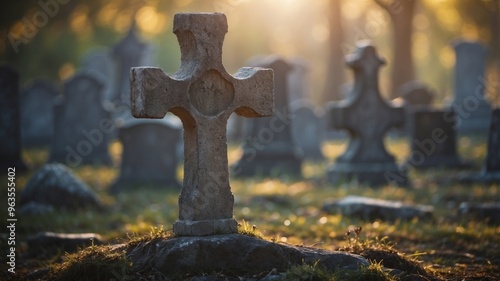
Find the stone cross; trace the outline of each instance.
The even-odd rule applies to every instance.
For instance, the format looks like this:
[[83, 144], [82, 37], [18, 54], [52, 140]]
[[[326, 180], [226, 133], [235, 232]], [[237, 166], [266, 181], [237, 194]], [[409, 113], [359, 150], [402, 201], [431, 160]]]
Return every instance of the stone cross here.
[[181, 47], [181, 65], [179, 70], [170, 77], [165, 74], [162, 69], [150, 67], [135, 67], [131, 69], [131, 95], [132, 115], [137, 118], [163, 118], [169, 110], [182, 120], [184, 131], [184, 176], [183, 187], [179, 200], [179, 218], [173, 226], [174, 235], [184, 235], [197, 236], [237, 232], [237, 224], [232, 215], [234, 199], [229, 183], [226, 135], [226, 123], [232, 112], [245, 117], [258, 117], [271, 115], [273, 111], [273, 70], [258, 68], [241, 68], [234, 77], [227, 73], [222, 64], [222, 50], [223, 40], [228, 28], [225, 15], [218, 13], [180, 13], [175, 15], [173, 28]]
[[386, 62], [376, 54], [376, 49], [367, 43], [358, 45], [356, 53], [347, 57], [347, 65], [354, 70], [354, 85], [352, 91], [345, 100], [331, 105], [330, 114], [330, 123], [337, 129], [346, 129], [349, 133], [351, 138], [346, 152], [336, 159], [336, 163], [330, 168], [329, 175], [330, 180], [335, 182], [341, 179], [353, 179], [373, 185], [379, 185], [394, 181], [394, 177], [402, 181], [406, 178], [406, 174], [400, 174], [396, 165], [394, 157], [387, 152], [383, 140], [385, 134], [391, 127], [404, 125], [405, 115], [403, 107], [393, 107], [381, 97], [378, 87], [378, 68]]

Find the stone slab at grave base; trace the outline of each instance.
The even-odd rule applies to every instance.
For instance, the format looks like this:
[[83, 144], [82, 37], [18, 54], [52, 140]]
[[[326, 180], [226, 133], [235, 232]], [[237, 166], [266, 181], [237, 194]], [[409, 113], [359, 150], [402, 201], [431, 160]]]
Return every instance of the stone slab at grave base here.
[[399, 168], [394, 162], [382, 163], [346, 163], [338, 162], [328, 168], [328, 178], [331, 183], [336, 184], [345, 181], [351, 181], [355, 180], [361, 184], [366, 184], [375, 187], [391, 184], [394, 184], [400, 186], [406, 186], [410, 185], [407, 173], [402, 169]]
[[237, 233], [238, 229], [238, 224], [236, 220], [232, 219], [219, 219], [215, 220], [204, 220], [196, 221], [178, 220], [174, 223], [173, 228], [174, 233], [178, 236], [204, 236], [216, 234], [228, 234]]
[[300, 247], [268, 241], [258, 238], [240, 234], [230, 234], [226, 235], [219, 235], [199, 237], [176, 237], [160, 240], [154, 240], [134, 246], [127, 251], [127, 258], [133, 263], [134, 271], [152, 270], [168, 276], [173, 274], [214, 273], [228, 274], [240, 276], [244, 274], [259, 274], [263, 272], [284, 271], [295, 265], [316, 264], [329, 270], [355, 270], [362, 266], [368, 266], [368, 262], [364, 257], [343, 252], [335, 252], [305, 247]]
[[366, 220], [373, 220], [394, 221], [398, 220], [407, 221], [414, 219], [412, 218], [427, 219], [432, 218], [434, 209], [432, 206], [422, 205], [412, 205], [397, 201], [390, 201], [365, 197], [355, 196], [349, 196], [342, 199], [334, 201], [326, 202], [323, 207], [324, 210], [330, 213], [340, 213], [344, 216], [351, 217], [355, 217]]
[[493, 224], [500, 225], [500, 202], [492, 203], [474, 203], [464, 202], [459, 205], [458, 214], [460, 217], [464, 216], [471, 219], [478, 220], [486, 220], [488, 223]]
[[463, 173], [459, 174], [456, 180], [456, 182], [467, 184], [472, 184], [476, 183], [481, 184], [485, 184], [500, 183], [500, 172], [486, 172], [482, 171], [484, 172], [472, 173]]

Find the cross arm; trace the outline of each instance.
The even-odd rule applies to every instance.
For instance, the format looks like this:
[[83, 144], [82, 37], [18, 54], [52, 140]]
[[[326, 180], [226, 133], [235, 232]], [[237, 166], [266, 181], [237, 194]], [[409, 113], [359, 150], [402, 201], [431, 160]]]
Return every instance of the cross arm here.
[[234, 85], [238, 107], [235, 111], [238, 115], [245, 117], [257, 117], [270, 116], [273, 114], [274, 102], [274, 74], [272, 69], [267, 69], [256, 67], [242, 67], [234, 76], [235, 80]]
[[151, 67], [132, 67], [130, 73], [131, 103], [132, 111], [132, 115], [137, 118], [155, 118], [159, 119], [164, 117], [167, 112], [177, 107], [186, 107], [188, 103], [187, 96], [182, 94], [186, 92], [188, 87], [188, 83], [171, 78], [160, 68]]

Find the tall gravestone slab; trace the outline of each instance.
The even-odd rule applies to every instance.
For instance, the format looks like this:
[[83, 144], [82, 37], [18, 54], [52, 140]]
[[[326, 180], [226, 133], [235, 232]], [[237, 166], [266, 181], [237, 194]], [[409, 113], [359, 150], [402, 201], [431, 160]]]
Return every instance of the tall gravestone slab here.
[[452, 168], [467, 168], [471, 163], [461, 160], [457, 152], [455, 124], [455, 113], [452, 111], [435, 110], [428, 108], [424, 108], [420, 107], [412, 110], [409, 121], [411, 130], [410, 134], [411, 140], [411, 150], [407, 165], [411, 167], [420, 168], [431, 168], [435, 167]]
[[182, 138], [181, 132], [182, 128], [180, 123], [170, 119], [148, 120], [131, 119], [127, 121], [118, 131], [120, 141], [123, 147], [122, 158], [119, 178], [112, 184], [111, 191], [115, 193], [144, 186], [158, 188], [181, 188], [176, 176], [176, 170], [179, 163], [178, 155], [176, 150]]
[[54, 114], [53, 109], [55, 101], [61, 95], [59, 87], [55, 83], [48, 79], [35, 79], [21, 90], [21, 128], [22, 144], [27, 147], [34, 146], [50, 146], [54, 130]]
[[305, 99], [299, 99], [290, 103], [290, 109], [293, 115], [292, 126], [292, 132], [293, 138], [298, 147], [302, 150], [302, 154], [304, 159], [315, 161], [325, 160], [321, 148], [322, 143], [325, 138], [326, 126], [324, 120], [324, 110], [313, 103], [309, 100]]
[[405, 117], [404, 109], [400, 107], [395, 107], [381, 97], [378, 87], [378, 70], [386, 62], [377, 55], [376, 49], [371, 45], [364, 43], [358, 44], [356, 53], [347, 57], [347, 64], [354, 72], [354, 84], [353, 89], [348, 98], [338, 103], [333, 103], [330, 108], [330, 125], [335, 128], [348, 130], [350, 137], [349, 144], [345, 153], [338, 157], [333, 165], [329, 168], [328, 175], [330, 181], [335, 183], [341, 180], [353, 180], [375, 186], [391, 183], [406, 184], [407, 176], [405, 171], [398, 168], [394, 157], [386, 150], [383, 140], [385, 133], [392, 127], [400, 127], [404, 125]]
[[95, 165], [99, 164], [104, 165], [111, 165], [112, 163], [108, 150], [108, 142], [109, 134], [115, 130], [110, 113], [103, 105], [102, 99], [103, 83], [99, 78], [99, 74], [88, 71], [86, 72], [80, 72], [64, 82], [63, 97], [56, 104], [54, 108], [55, 120], [55, 128], [49, 162], [57, 162], [65, 164], [71, 167], [75, 167], [85, 164]]
[[229, 183], [226, 135], [226, 126], [229, 116], [234, 112], [243, 117], [258, 117], [271, 115], [273, 107], [273, 70], [258, 68], [242, 68], [233, 76], [227, 73], [222, 63], [222, 47], [225, 34], [228, 29], [226, 15], [217, 13], [181, 13], [175, 15], [173, 27], [181, 48], [181, 65], [178, 71], [170, 77], [159, 68], [151, 67], [135, 67], [131, 69], [130, 77], [132, 113], [135, 118], [151, 118], [162, 119], [169, 110], [182, 120], [184, 131], [184, 178], [182, 191], [179, 200], [179, 218], [172, 227], [176, 236], [199, 236], [237, 232], [237, 223], [233, 217], [233, 209], [234, 199]]
[[487, 53], [487, 48], [478, 42], [462, 41], [457, 41], [454, 45], [456, 55], [456, 59], [454, 83], [454, 91], [455, 93], [452, 108], [457, 114], [457, 127], [459, 134], [487, 134], [491, 113], [491, 106], [485, 98], [485, 61]]
[[[129, 75], [131, 67], [141, 66], [146, 56], [147, 44], [141, 41], [137, 35], [136, 25], [134, 21], [126, 36], [113, 47], [113, 56], [115, 57], [116, 65], [117, 84], [113, 101], [121, 106], [130, 107], [130, 94]], [[127, 114], [121, 117], [126, 119], [130, 117]]]
[[115, 94], [116, 80], [116, 68], [115, 61], [111, 52], [108, 48], [94, 48], [85, 54], [82, 60], [82, 68], [85, 70], [89, 70], [94, 72], [99, 73], [102, 81], [104, 82], [103, 99], [107, 101], [113, 101], [113, 95]]
[[301, 176], [302, 155], [300, 150], [294, 142], [291, 130], [293, 119], [288, 103], [288, 88], [287, 77], [291, 69], [290, 65], [284, 60], [276, 56], [270, 56], [262, 58], [256, 59], [250, 64], [273, 69], [274, 73], [275, 97], [274, 112], [273, 117], [268, 117], [249, 120], [250, 124], [249, 128], [250, 132], [245, 139], [243, 146], [243, 154], [239, 161], [233, 166], [233, 174], [242, 177], [259, 175], [264, 176], [276, 176], [286, 174], [297, 177]]
[[487, 152], [485, 164], [482, 171], [476, 174], [464, 174], [458, 177], [458, 181], [468, 183], [496, 183], [500, 182], [500, 108], [495, 108], [492, 112], [490, 125], [489, 130], [487, 146]]
[[21, 135], [19, 81], [19, 74], [11, 65], [0, 65], [0, 166], [1, 170], [7, 173], [7, 168], [11, 167], [16, 169], [16, 171], [21, 171], [27, 169], [21, 158]]

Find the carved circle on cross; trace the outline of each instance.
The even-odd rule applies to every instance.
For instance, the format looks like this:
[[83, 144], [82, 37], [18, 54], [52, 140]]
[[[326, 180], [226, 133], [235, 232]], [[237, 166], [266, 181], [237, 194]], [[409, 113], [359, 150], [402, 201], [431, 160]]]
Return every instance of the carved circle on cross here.
[[189, 96], [191, 103], [197, 111], [207, 116], [215, 116], [227, 109], [234, 99], [234, 86], [227, 80], [216, 70], [211, 69], [207, 71], [190, 85], [189, 90]]

